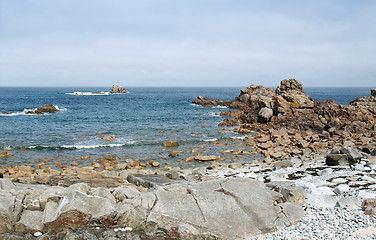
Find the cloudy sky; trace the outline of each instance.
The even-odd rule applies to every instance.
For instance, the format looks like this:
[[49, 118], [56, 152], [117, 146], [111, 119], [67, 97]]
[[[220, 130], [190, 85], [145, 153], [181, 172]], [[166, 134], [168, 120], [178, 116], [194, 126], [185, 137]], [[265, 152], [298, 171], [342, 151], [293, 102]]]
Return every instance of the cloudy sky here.
[[376, 1], [372, 0], [285, 0], [264, 1], [244, 0], [113, 0], [0, 0], [0, 86], [108, 86], [114, 83], [126, 86], [246, 86], [252, 84], [261, 84], [276, 87], [283, 78], [297, 78], [305, 86], [376, 86]]

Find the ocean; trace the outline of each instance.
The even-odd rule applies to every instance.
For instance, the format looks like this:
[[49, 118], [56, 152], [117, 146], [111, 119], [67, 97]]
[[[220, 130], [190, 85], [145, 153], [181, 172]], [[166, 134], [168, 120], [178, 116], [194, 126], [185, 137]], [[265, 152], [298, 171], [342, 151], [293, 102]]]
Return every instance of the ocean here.
[[[56, 162], [68, 165], [74, 161], [83, 166], [89, 166], [94, 159], [109, 156], [117, 156], [119, 162], [128, 162], [134, 160], [145, 162], [152, 160], [161, 162], [163, 166], [193, 167], [196, 163], [183, 161], [186, 157], [196, 155], [190, 152], [195, 149], [206, 155], [221, 155], [219, 151], [223, 149], [239, 150], [237, 140], [245, 136], [229, 131], [222, 131], [218, 125], [223, 119], [218, 113], [230, 110], [223, 107], [204, 108], [191, 103], [197, 96], [201, 95], [223, 100], [233, 100], [240, 92], [240, 87], [204, 88], [172, 88], [166, 87], [156, 88], [133, 87], [127, 88], [130, 93], [106, 95], [90, 93], [108, 90], [102, 87], [61, 87], [57, 88], [1, 87], [0, 92], [0, 149], [8, 149], [15, 155], [8, 158], [0, 158], [0, 166], [19, 165], [29, 164], [34, 166], [42, 161], [54, 168]], [[370, 96], [370, 88], [305, 88], [306, 93], [319, 102], [329, 98], [346, 105], [355, 97]], [[47, 104], [54, 104], [61, 112], [41, 115], [25, 114], [27, 110], [34, 109]], [[167, 149], [162, 146], [163, 142], [168, 140], [176, 140], [180, 143], [177, 149]], [[239, 156], [239, 161], [252, 161], [261, 157], [255, 154]], [[113, 141], [102, 140], [98, 135], [112, 135], [116, 137]], [[216, 140], [227, 142], [228, 146], [219, 146], [212, 143]], [[179, 151], [177, 157], [170, 157], [166, 156], [173, 151]], [[224, 162], [230, 162], [235, 159], [228, 155]], [[90, 159], [80, 160], [80, 157], [89, 155]], [[12, 112], [12, 114], [1, 114], [3, 112]]]

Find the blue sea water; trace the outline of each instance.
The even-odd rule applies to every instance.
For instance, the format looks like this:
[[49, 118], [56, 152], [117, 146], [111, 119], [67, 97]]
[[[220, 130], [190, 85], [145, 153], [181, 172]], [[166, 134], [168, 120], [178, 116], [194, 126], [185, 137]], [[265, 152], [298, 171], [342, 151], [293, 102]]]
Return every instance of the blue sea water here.
[[[49, 159], [48, 163], [52, 165], [57, 161], [67, 164], [75, 160], [81, 165], [89, 165], [93, 159], [110, 155], [118, 157], [120, 161], [138, 160], [142, 161], [157, 160], [166, 165], [176, 166], [181, 161], [185, 167], [193, 163], [187, 163], [183, 160], [191, 155], [190, 151], [195, 148], [199, 148], [200, 152], [206, 155], [218, 155], [221, 148], [211, 142], [216, 139], [229, 141], [228, 149], [236, 149], [236, 142], [228, 140], [240, 138], [243, 136], [229, 131], [219, 132], [222, 128], [217, 125], [224, 119], [217, 114], [230, 109], [217, 107], [211, 108], [204, 108], [191, 103], [197, 96], [201, 95], [223, 100], [233, 100], [239, 93], [239, 87], [223, 88], [129, 88], [130, 93], [107, 95], [73, 95], [72, 92], [99, 92], [107, 89], [101, 88], [22, 88], [0, 87], [0, 112], [14, 112], [10, 114], [0, 114], [0, 149], [7, 148], [15, 154], [12, 158], [0, 158], [0, 165], [36, 164], [43, 159]], [[331, 98], [342, 104], [348, 104], [351, 99], [370, 95], [370, 88], [306, 88], [306, 94], [319, 101]], [[25, 114], [25, 109], [34, 109], [47, 104], [53, 104], [59, 108], [61, 112], [42, 115], [35, 115]], [[161, 144], [167, 140], [177, 140], [181, 145], [176, 149], [166, 149]], [[113, 135], [117, 138], [112, 141], [106, 141], [97, 136], [101, 135]], [[180, 151], [179, 156], [175, 158], [165, 157], [173, 150]], [[242, 161], [251, 161], [256, 155], [240, 157]], [[87, 161], [80, 161], [80, 156], [91, 155], [93, 157]], [[232, 161], [230, 156], [225, 161]]]

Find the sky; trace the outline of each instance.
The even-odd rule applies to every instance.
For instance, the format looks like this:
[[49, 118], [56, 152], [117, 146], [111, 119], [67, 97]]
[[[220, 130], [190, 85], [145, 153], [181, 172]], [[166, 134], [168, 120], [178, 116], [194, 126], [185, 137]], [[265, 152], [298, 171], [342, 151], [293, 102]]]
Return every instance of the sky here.
[[134, 86], [245, 86], [252, 84], [270, 86], [277, 86], [282, 79], [294, 78], [300, 80], [304, 86], [376, 87], [376, 1], [372, 0], [284, 0], [149, 0], [78, 0], [0, 0], [0, 86], [110, 86], [115, 83], [125, 87]]

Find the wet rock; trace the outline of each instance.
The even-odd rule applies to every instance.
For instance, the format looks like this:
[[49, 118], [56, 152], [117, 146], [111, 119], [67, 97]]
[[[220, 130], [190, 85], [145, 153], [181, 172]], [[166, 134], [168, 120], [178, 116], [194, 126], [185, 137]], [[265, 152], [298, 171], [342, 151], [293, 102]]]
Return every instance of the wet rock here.
[[168, 140], [170, 141], [165, 141], [163, 144], [163, 146], [168, 148], [173, 147], [178, 147], [179, 145], [179, 143], [175, 140]]
[[220, 106], [228, 106], [232, 103], [229, 101], [223, 101], [217, 100], [210, 98], [202, 96], [198, 96], [192, 103], [207, 107]]
[[36, 114], [51, 113], [55, 113], [61, 111], [55, 107], [55, 106], [51, 104], [48, 104], [42, 107], [38, 107], [35, 111]]
[[117, 84], [113, 84], [115, 85], [112, 85], [112, 89], [111, 89], [110, 93], [114, 94], [119, 93], [128, 93], [128, 90], [123, 87], [117, 85]]
[[103, 140], [110, 141], [117, 139], [116, 138], [116, 137], [112, 135], [107, 135], [100, 138]]
[[211, 155], [205, 156], [198, 155], [197, 157], [196, 155], [194, 159], [197, 161], [210, 161], [219, 160], [220, 158], [220, 156]]
[[4, 157], [5, 158], [10, 157], [14, 155], [12, 152], [6, 151], [0, 151], [0, 157]]

